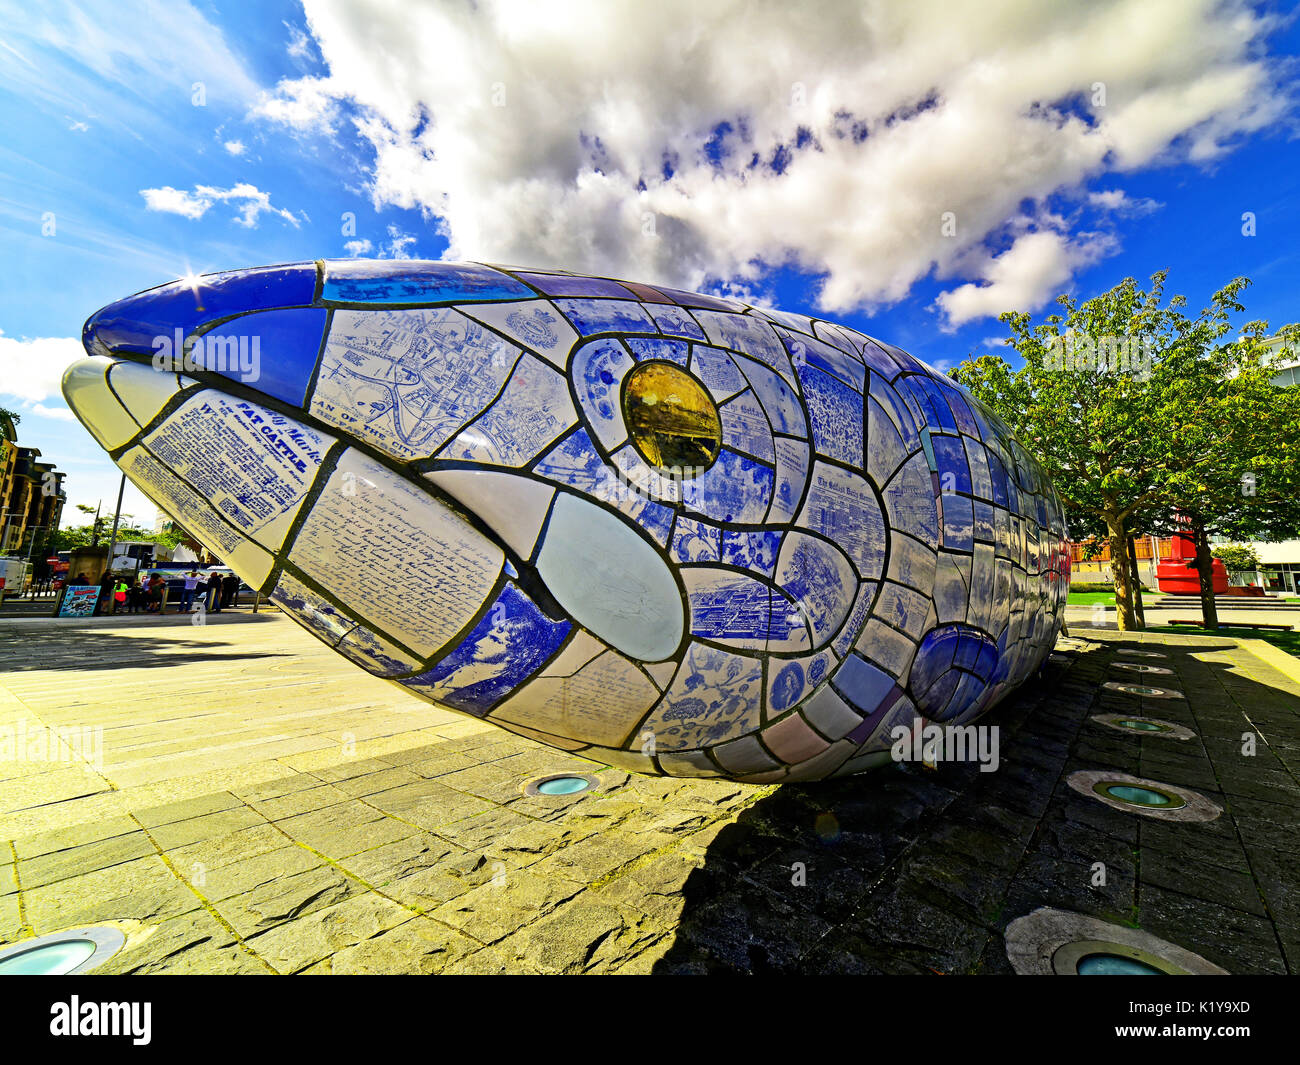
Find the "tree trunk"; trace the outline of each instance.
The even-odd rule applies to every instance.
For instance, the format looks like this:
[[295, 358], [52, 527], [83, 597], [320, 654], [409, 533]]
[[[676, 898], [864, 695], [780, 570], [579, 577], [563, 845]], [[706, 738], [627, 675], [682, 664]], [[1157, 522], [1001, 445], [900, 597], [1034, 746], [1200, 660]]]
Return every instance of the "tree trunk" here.
[[1127, 547], [1128, 535], [1124, 519], [1106, 514], [1112, 573], [1116, 596], [1117, 618], [1117, 626], [1122, 631], [1130, 631], [1136, 628], [1131, 580], [1127, 557]]
[[1193, 520], [1193, 536], [1196, 552], [1196, 567], [1199, 578], [1201, 602], [1203, 615], [1203, 627], [1212, 630], [1218, 630], [1217, 610], [1213, 585], [1213, 558], [1204, 526]]
[[1141, 581], [1137, 561], [1134, 536], [1130, 534], [1127, 540], [1127, 560], [1129, 565], [1131, 584], [1135, 607], [1136, 628], [1142, 629], [1146, 628]]

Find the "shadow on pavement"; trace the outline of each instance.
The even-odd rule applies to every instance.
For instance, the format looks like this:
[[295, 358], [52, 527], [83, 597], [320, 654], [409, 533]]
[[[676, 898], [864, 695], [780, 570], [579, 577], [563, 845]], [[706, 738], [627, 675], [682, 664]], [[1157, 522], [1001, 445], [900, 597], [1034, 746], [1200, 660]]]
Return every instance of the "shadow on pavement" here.
[[[1300, 699], [1250, 676], [1278, 677], [1228, 640], [1188, 647], [1114, 633], [1084, 633], [1075, 653], [1053, 655], [1043, 674], [979, 723], [1000, 728], [1000, 767], [984, 774], [974, 764], [894, 765], [856, 778], [780, 787], [720, 831], [685, 884], [683, 908], [674, 943], [656, 965], [655, 972], [1010, 973], [1002, 938], [1007, 923], [1044, 905], [1143, 929], [1194, 951], [1233, 973], [1281, 973], [1300, 970]], [[1081, 770], [1110, 770], [1198, 790], [1226, 811], [1211, 823], [1170, 822], [1118, 810], [1073, 791], [1065, 778]], [[1182, 724], [1198, 734], [1190, 741], [1113, 730], [1089, 719], [1102, 712], [1150, 716]], [[1147, 698], [1103, 688], [1105, 680], [1164, 685], [1187, 694], [1187, 700]], [[1137, 675], [1114, 665], [1126, 659], [1174, 670], [1173, 675]], [[1231, 653], [1233, 664], [1192, 657], [1207, 651]], [[1242, 736], [1254, 731], [1264, 739], [1246, 756]], [[1159, 651], [1165, 659], [1124, 656], [1134, 649]]]

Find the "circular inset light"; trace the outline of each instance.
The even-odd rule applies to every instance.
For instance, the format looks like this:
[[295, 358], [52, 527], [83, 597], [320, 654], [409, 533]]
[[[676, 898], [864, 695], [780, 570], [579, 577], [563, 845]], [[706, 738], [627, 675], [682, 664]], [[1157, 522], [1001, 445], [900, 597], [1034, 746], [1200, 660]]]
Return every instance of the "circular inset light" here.
[[552, 774], [532, 779], [524, 784], [523, 789], [525, 794], [534, 796], [565, 797], [578, 794], [595, 788], [599, 783], [599, 778], [592, 774], [570, 773], [568, 774]]
[[1099, 771], [1079, 771], [1066, 778], [1070, 789], [1121, 811], [1159, 819], [1179, 821], [1211, 821], [1222, 815], [1222, 808], [1205, 796], [1184, 787], [1113, 772]]
[[85, 972], [101, 964], [119, 950], [125, 942], [125, 936], [116, 928], [87, 928], [52, 934], [20, 942], [0, 951], [0, 975], [60, 975]]
[[1085, 956], [1078, 961], [1075, 972], [1079, 975], [1169, 975], [1161, 970], [1138, 959], [1114, 954], [1098, 953]]
[[653, 467], [686, 476], [694, 476], [709, 468], [719, 456], [722, 438], [720, 418], [713, 400], [703, 385], [674, 363], [651, 361], [639, 364], [625, 377], [622, 401], [623, 414], [630, 437], [640, 455]]
[[1175, 796], [1152, 789], [1130, 785], [1101, 782], [1094, 788], [1099, 792], [1126, 803], [1150, 807], [1173, 807], [1183, 805], [1183, 800]]
[[1228, 975], [1223, 969], [1185, 948], [1161, 939], [1141, 929], [1111, 924], [1083, 914], [1044, 908], [1011, 921], [1004, 934], [1007, 958], [1015, 972], [1022, 975]]
[[1118, 714], [1111, 714], [1092, 715], [1091, 720], [1116, 730], [1129, 733], [1138, 732], [1165, 739], [1188, 740], [1195, 738], [1195, 734], [1192, 730], [1172, 722], [1150, 717]]
[[1108, 681], [1101, 684], [1104, 689], [1153, 698], [1180, 699], [1185, 698], [1182, 694], [1173, 690], [1137, 684], [1113, 681]]
[[1165, 667], [1149, 665], [1139, 663], [1119, 662], [1112, 663], [1114, 668], [1123, 669], [1135, 672], [1165, 675], [1172, 675], [1173, 671]]

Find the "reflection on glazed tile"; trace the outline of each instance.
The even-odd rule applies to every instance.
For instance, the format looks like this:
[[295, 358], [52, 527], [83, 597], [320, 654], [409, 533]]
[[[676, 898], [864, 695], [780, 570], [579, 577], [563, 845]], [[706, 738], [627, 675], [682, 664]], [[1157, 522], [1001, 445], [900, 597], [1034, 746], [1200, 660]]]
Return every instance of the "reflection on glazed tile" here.
[[405, 686], [452, 708], [480, 717], [540, 669], [562, 644], [571, 627], [567, 621], [553, 621], [545, 616], [528, 596], [511, 583], [507, 583], [496, 600], [465, 639], [425, 673], [402, 682]]
[[[290, 561], [376, 630], [424, 655], [435, 653], [470, 622], [490, 594], [504, 563], [503, 552], [426, 492], [352, 449], [344, 454], [323, 492], [316, 498], [290, 552]], [[401, 561], [395, 577], [394, 559]]]
[[751, 391], [746, 391], [727, 402], [719, 408], [724, 446], [769, 463], [774, 461], [773, 440], [768, 422], [761, 406]]
[[654, 701], [659, 698], [659, 691], [631, 661], [612, 650], [603, 653], [568, 678], [537, 677], [493, 710], [489, 720], [526, 724], [554, 734], [607, 747], [620, 747]]
[[933, 484], [924, 454], [918, 452], [907, 461], [884, 489], [882, 493], [891, 526], [904, 531], [932, 547], [938, 547], [938, 519]]
[[804, 366], [809, 365], [834, 376], [860, 393], [864, 390], [865, 369], [860, 359], [820, 340], [778, 329], [793, 364], [797, 370]]
[[887, 581], [882, 586], [872, 611], [873, 615], [899, 630], [907, 633], [918, 640], [924, 628], [931, 601], [929, 597], [906, 586], [893, 584]]
[[495, 300], [527, 297], [534, 294], [527, 287], [495, 269], [472, 263], [446, 263], [438, 261], [345, 259], [341, 260], [326, 260], [322, 298], [327, 302], [385, 304], [451, 302], [459, 300]]
[[695, 311], [695, 316], [705, 330], [712, 343], [752, 356], [784, 376], [789, 380], [793, 380], [793, 373], [784, 349], [773, 327], [766, 322], [752, 317], [710, 310]]
[[797, 712], [787, 716], [777, 723], [764, 729], [761, 735], [764, 745], [786, 764], [795, 764], [816, 756], [829, 747], [829, 742], [816, 733]]
[[683, 501], [688, 511], [714, 520], [744, 524], [756, 524], [762, 521], [771, 498], [773, 479], [772, 468], [724, 448], [713, 466], [699, 476], [684, 481], [682, 487]]
[[477, 322], [449, 308], [385, 312], [344, 310], [335, 312], [310, 407], [312, 415], [347, 432], [402, 460], [429, 457], [496, 398], [522, 352]]
[[607, 298], [627, 300], [633, 296], [632, 292], [617, 281], [608, 279], [569, 274], [551, 274], [516, 271], [518, 278], [552, 297], [564, 297]]
[[584, 299], [561, 299], [556, 301], [556, 305], [569, 320], [580, 334], [587, 335], [606, 332], [629, 332], [656, 333], [657, 329], [646, 308], [637, 302], [610, 300]]
[[799, 376], [805, 402], [808, 408], [813, 440], [817, 451], [821, 454], [855, 467], [861, 467], [863, 452], [863, 404], [861, 395], [833, 376], [807, 364], [800, 368]]
[[887, 536], [884, 520], [874, 494], [861, 476], [819, 461], [813, 469], [804, 506], [797, 524], [820, 534], [840, 546], [848, 555], [863, 578], [878, 578], [883, 570]]
[[620, 388], [623, 377], [633, 368], [633, 360], [621, 343], [611, 338], [603, 338], [584, 345], [576, 351], [573, 357], [571, 375], [583, 412], [594, 431], [609, 452], [615, 450], [627, 439], [627, 431], [620, 405]]
[[707, 747], [734, 739], [757, 728], [760, 720], [762, 695], [762, 665], [760, 660], [692, 642], [672, 684], [642, 728], [654, 734], [657, 751], [674, 751]]
[[811, 629], [814, 647], [822, 647], [838, 632], [851, 608], [857, 581], [851, 564], [841, 551], [824, 540], [799, 532], [791, 532], [785, 540], [776, 574], [776, 583], [795, 603]]
[[[635, 490], [660, 502], [671, 504], [681, 501], [683, 478], [663, 473], [648, 464], [637, 451], [634, 445], [630, 443], [623, 446], [613, 457], [614, 466], [628, 485]], [[656, 523], [656, 537], [663, 544], [658, 523]]]
[[873, 481], [879, 485], [886, 484], [906, 459], [908, 452], [894, 422], [883, 410], [873, 397], [867, 399], [867, 470]]
[[748, 383], [737, 366], [724, 350], [696, 344], [692, 352], [690, 369], [704, 383], [715, 400], [722, 401], [746, 388]]
[[439, 458], [469, 460], [494, 465], [521, 466], [545, 449], [577, 420], [565, 377], [531, 356], [525, 355], [520, 358], [500, 398], [437, 454]]
[[512, 338], [521, 347], [540, 354], [562, 370], [566, 367], [570, 350], [578, 339], [577, 334], [554, 306], [543, 300], [516, 303], [467, 305], [457, 310]]
[[777, 436], [774, 440], [776, 461], [776, 485], [771, 509], [768, 515], [768, 522], [779, 523], [791, 520], [800, 505], [808, 470], [809, 448], [804, 442]]
[[720, 562], [720, 546], [721, 532], [720, 527], [679, 515], [674, 530], [671, 551], [675, 561], [681, 563], [706, 562]]
[[889, 579], [927, 593], [934, 585], [936, 552], [918, 541], [895, 530], [892, 535], [887, 575]]

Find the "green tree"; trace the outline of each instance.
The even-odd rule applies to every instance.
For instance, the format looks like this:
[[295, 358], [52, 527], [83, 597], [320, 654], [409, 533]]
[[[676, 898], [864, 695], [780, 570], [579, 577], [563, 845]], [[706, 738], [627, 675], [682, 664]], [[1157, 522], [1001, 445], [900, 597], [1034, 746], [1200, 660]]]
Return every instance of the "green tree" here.
[[1255, 346], [1220, 342], [1231, 327], [1231, 316], [1242, 309], [1237, 297], [1250, 281], [1238, 277], [1214, 294], [1208, 306], [1193, 318], [1184, 313], [1185, 296], [1164, 296], [1167, 271], [1159, 271], [1144, 291], [1132, 277], [1086, 302], [1064, 294], [1055, 300], [1060, 309], [1036, 324], [1030, 314], [1013, 310], [1000, 316], [1011, 332], [1010, 343], [1025, 362], [1018, 370], [996, 354], [968, 359], [951, 374], [994, 409], [1030, 450], [1039, 455], [1076, 528], [1088, 532], [1103, 529], [1109, 545], [1120, 629], [1137, 628], [1136, 585], [1128, 558], [1129, 537], [1142, 531], [1154, 509], [1171, 507], [1173, 497], [1189, 497], [1187, 475], [1216, 445], [1226, 407], [1220, 397], [1224, 382], [1246, 362]]
[[1212, 555], [1220, 560], [1228, 572], [1250, 572], [1258, 569], [1260, 561], [1258, 554], [1252, 546], [1239, 544], [1227, 544], [1218, 546], [1213, 550]]

